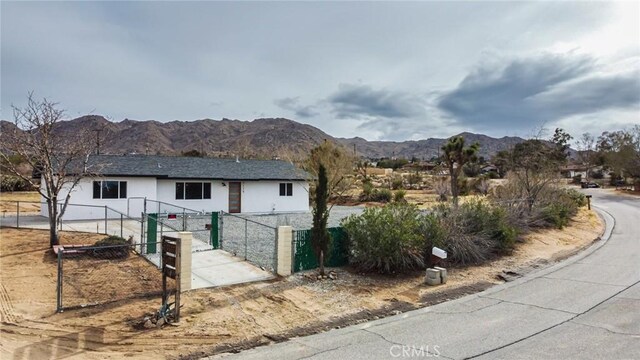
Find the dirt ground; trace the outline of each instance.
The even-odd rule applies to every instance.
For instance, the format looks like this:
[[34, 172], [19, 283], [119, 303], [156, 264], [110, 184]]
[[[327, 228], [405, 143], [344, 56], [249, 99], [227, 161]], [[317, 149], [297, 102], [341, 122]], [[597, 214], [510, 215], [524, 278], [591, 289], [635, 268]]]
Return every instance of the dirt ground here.
[[[16, 213], [17, 201], [34, 202], [40, 202], [40, 197], [39, 193], [35, 192], [28, 192], [0, 192], [0, 214], [12, 215]], [[40, 212], [40, 204], [28, 203], [20, 203], [20, 212]]]
[[[201, 289], [183, 293], [182, 321], [176, 326], [166, 326], [160, 329], [141, 329], [139, 320], [159, 309], [160, 298], [129, 300], [110, 305], [55, 313], [55, 265], [48, 256], [46, 231], [1, 229], [1, 274], [0, 300], [2, 319], [0, 357], [4, 359], [79, 358], [86, 359], [145, 358], [197, 358], [215, 353], [242, 349], [357, 323], [445, 301], [478, 291], [521, 275], [535, 268], [564, 258], [590, 245], [603, 231], [602, 221], [596, 214], [583, 208], [569, 226], [562, 230], [546, 230], [528, 235], [511, 256], [498, 259], [485, 266], [449, 269], [449, 280], [446, 285], [431, 287], [424, 285], [422, 273], [403, 276], [375, 276], [358, 274], [347, 269], [336, 269], [337, 280], [317, 280], [311, 271], [272, 281], [221, 288]], [[81, 234], [63, 234], [63, 241], [71, 243], [94, 242], [97, 235]]]

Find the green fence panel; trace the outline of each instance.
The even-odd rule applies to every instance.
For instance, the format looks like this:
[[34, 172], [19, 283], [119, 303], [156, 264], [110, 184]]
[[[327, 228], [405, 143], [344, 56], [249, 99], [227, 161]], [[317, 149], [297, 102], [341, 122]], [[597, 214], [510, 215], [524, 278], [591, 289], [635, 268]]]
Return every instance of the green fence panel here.
[[[318, 268], [319, 265], [314, 253], [311, 241], [311, 230], [298, 230], [294, 232], [295, 251], [294, 258], [294, 272]], [[334, 267], [343, 266], [348, 264], [348, 252], [347, 235], [343, 228], [329, 228], [328, 230], [331, 236], [331, 245], [325, 260], [325, 266], [330, 267]]]
[[218, 249], [219, 247], [219, 213], [217, 212], [212, 212], [211, 215], [211, 221], [210, 240], [210, 244], [212, 244], [212, 248], [214, 249]]
[[149, 213], [151, 214], [147, 214], [147, 254], [155, 254], [157, 251], [157, 214], [153, 213]]
[[329, 255], [325, 262], [325, 266], [331, 267], [335, 267], [344, 266], [348, 264], [348, 238], [346, 233], [343, 228], [339, 227], [334, 228], [330, 228], [328, 229], [331, 236], [331, 247], [329, 250]]

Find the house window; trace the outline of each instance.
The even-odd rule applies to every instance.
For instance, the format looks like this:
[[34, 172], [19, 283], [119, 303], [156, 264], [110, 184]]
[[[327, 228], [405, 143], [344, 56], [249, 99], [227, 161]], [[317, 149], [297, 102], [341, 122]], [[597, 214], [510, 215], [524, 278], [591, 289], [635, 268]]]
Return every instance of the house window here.
[[127, 181], [93, 181], [93, 199], [110, 199], [127, 198]]
[[280, 183], [280, 196], [292, 196], [293, 190], [293, 183]]
[[197, 200], [206, 199], [211, 199], [211, 182], [176, 182], [176, 200], [190, 199], [189, 200], [193, 199]]

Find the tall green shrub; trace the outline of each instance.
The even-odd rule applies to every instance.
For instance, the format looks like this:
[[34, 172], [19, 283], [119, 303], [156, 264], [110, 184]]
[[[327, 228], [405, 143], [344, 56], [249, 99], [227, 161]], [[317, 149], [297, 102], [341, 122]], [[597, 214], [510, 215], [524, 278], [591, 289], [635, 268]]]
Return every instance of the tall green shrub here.
[[330, 239], [330, 235], [327, 229], [327, 224], [329, 213], [327, 206], [328, 196], [329, 198], [328, 185], [328, 181], [326, 169], [322, 163], [319, 166], [317, 185], [315, 193], [313, 212], [313, 225], [311, 233], [311, 240], [315, 255], [320, 267], [320, 274], [324, 275], [324, 257], [328, 250]]

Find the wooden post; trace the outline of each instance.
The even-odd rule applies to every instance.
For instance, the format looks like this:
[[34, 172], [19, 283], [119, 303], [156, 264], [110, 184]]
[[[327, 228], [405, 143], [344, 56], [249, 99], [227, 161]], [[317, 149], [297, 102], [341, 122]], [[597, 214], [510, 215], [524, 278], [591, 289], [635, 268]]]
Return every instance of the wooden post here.
[[586, 195], [587, 200], [588, 210], [591, 210], [591, 201], [592, 195]]
[[179, 323], [180, 317], [180, 305], [181, 283], [181, 242], [179, 237], [176, 242], [176, 275], [175, 280], [176, 284], [175, 305], [175, 321]]

